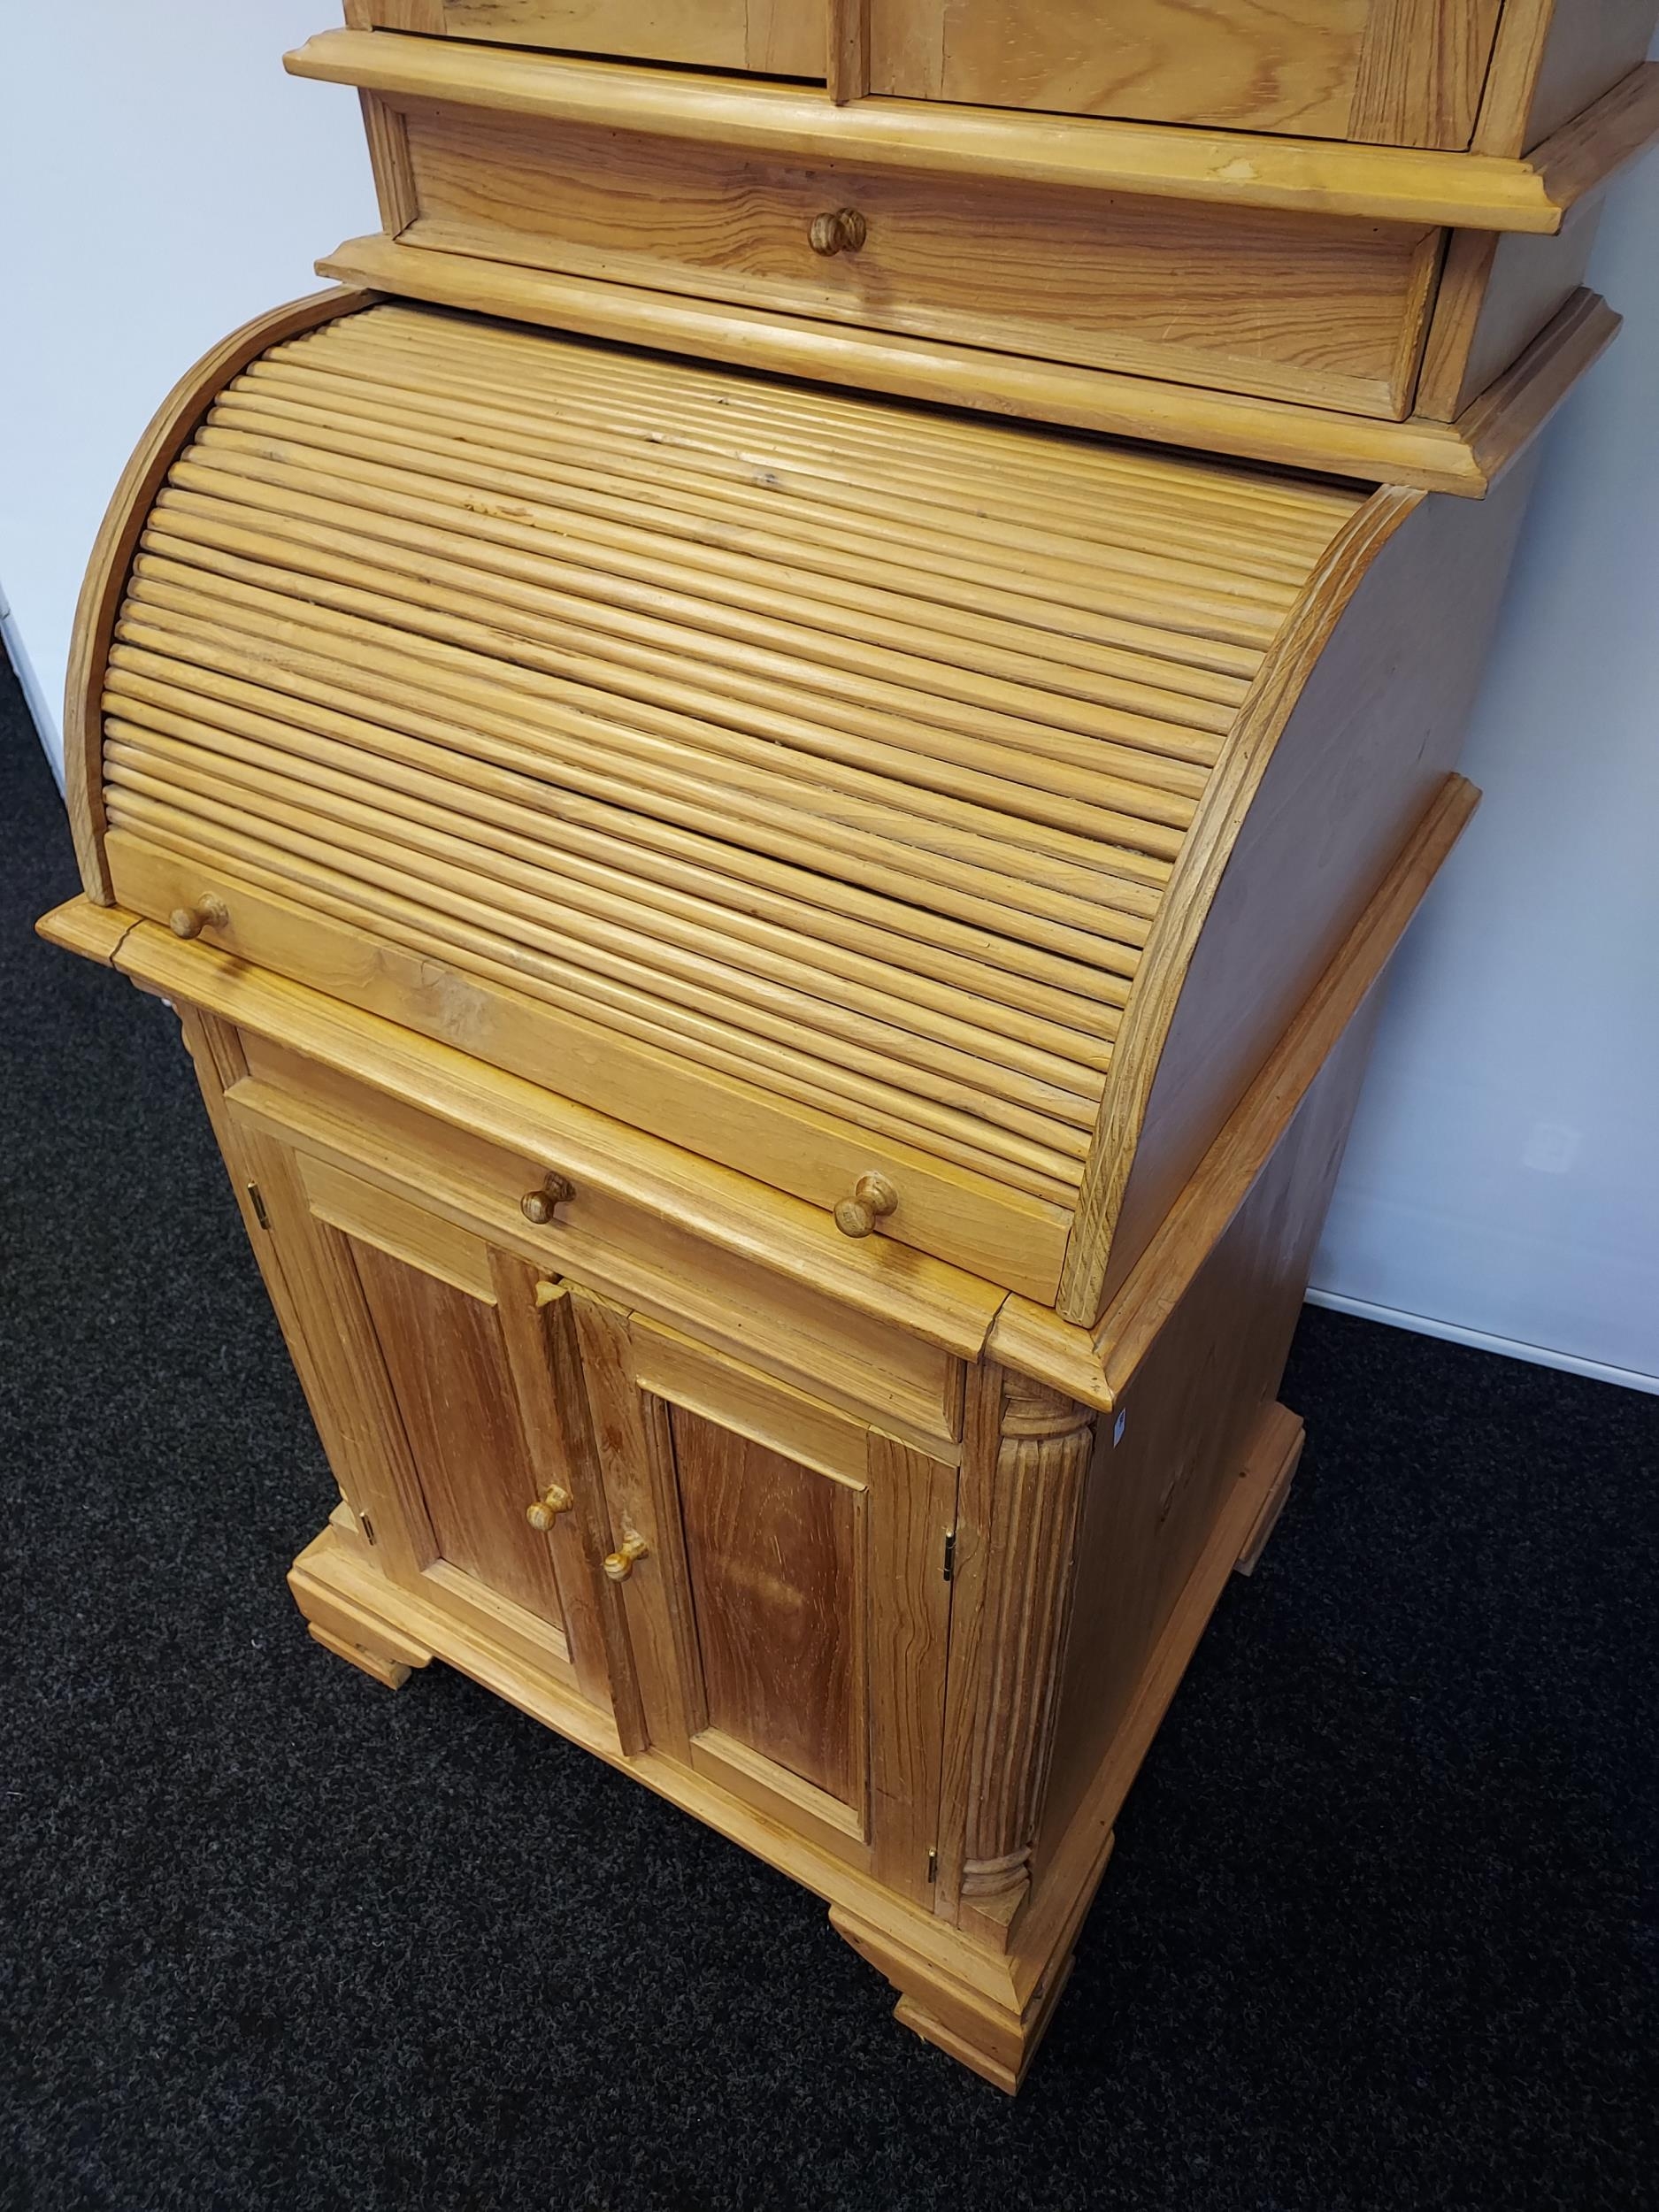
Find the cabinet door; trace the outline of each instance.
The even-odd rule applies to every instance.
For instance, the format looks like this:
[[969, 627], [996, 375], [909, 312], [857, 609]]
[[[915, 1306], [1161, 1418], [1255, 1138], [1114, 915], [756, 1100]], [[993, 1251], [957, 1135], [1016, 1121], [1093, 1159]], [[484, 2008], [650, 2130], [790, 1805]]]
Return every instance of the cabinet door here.
[[871, 0], [872, 90], [947, 101], [1429, 147], [1462, 148], [1470, 142], [1502, 0]]
[[374, 26], [577, 53], [820, 79], [825, 75], [827, 32], [825, 0], [364, 0], [367, 20]]
[[929, 1854], [936, 1844], [949, 1596], [945, 1548], [955, 1510], [956, 1471], [759, 1374], [720, 1359], [671, 1331], [579, 1295], [577, 1315], [616, 1540], [638, 1546], [623, 1583], [649, 1728], [657, 1746], [791, 1829], [921, 1901], [929, 1901]]
[[264, 1141], [258, 1141], [258, 1180], [304, 1340], [295, 1348], [321, 1408], [336, 1473], [388, 1574], [541, 1671], [600, 1703], [611, 1703], [595, 1564], [607, 1540], [566, 1294], [524, 1263], [403, 1199], [329, 1164]]

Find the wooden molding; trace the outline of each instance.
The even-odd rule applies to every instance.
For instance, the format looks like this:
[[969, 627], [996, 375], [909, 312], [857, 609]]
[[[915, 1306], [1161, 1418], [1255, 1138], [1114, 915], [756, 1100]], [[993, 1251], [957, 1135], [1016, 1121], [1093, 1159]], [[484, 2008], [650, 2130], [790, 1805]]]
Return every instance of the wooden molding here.
[[1094, 1412], [1044, 1386], [1011, 1374], [1003, 1387], [987, 1550], [987, 1618], [977, 1639], [983, 1668], [974, 1717], [966, 1829], [959, 1889], [958, 1924], [1000, 1949], [1028, 1893], [1070, 1589], [1070, 1564], [1079, 1501], [1093, 1446]]
[[1524, 163], [1537, 175], [1548, 200], [1558, 210], [1562, 219], [1578, 202], [1603, 188], [1620, 170], [1645, 152], [1659, 135], [1659, 62], [1649, 62], [1634, 70], [1599, 100], [1536, 147]]
[[[1572, 197], [1604, 180], [1658, 126], [1652, 89], [1635, 86], [1640, 69], [1559, 136], [1576, 136], [1573, 160], [1554, 139], [1526, 159], [955, 106], [945, 103], [864, 98], [841, 104], [828, 92], [647, 68], [629, 68], [381, 32], [342, 30], [321, 34], [284, 58], [291, 73], [401, 97], [453, 103], [559, 121], [588, 121], [817, 161], [839, 158], [887, 166], [1267, 208], [1481, 229], [1555, 232]], [[857, 48], [844, 22], [839, 55], [842, 72]], [[852, 0], [841, 0], [843, 17], [857, 18]]]
[[317, 265], [320, 273], [380, 291], [594, 336], [695, 355], [753, 369], [1163, 443], [1192, 447], [1365, 480], [1479, 497], [1617, 331], [1620, 321], [1594, 294], [1581, 293], [1465, 418], [1455, 423], [1377, 420], [1287, 403], [1220, 392], [703, 302], [592, 279], [570, 278], [404, 244], [377, 235], [349, 240]]

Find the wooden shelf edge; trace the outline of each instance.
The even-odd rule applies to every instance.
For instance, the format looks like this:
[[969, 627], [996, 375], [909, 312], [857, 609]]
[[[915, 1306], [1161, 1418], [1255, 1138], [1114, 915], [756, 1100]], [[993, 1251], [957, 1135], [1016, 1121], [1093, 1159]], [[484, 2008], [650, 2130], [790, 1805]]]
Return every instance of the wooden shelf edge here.
[[48, 942], [106, 966], [115, 966], [115, 956], [127, 933], [137, 926], [141, 918], [124, 908], [102, 902], [83, 893], [47, 913], [35, 923], [36, 933]]
[[872, 96], [839, 104], [826, 90], [597, 62], [377, 31], [325, 32], [284, 58], [290, 73], [409, 100], [442, 101], [553, 121], [591, 122], [806, 160], [833, 158], [910, 170], [1386, 221], [1549, 234], [1559, 229], [1565, 204], [1556, 194], [1630, 157], [1621, 150], [1646, 111], [1642, 96], [1618, 88], [1532, 158], [1399, 148], [1085, 117], [1079, 119]]
[[1220, 1133], [1174, 1209], [1093, 1330], [1066, 1322], [1051, 1310], [1013, 1294], [999, 1309], [986, 1342], [989, 1356], [1104, 1411], [1115, 1411], [1171, 1310], [1232, 1223], [1343, 1032], [1384, 972], [1424, 897], [1477, 807], [1480, 795], [1466, 778], [1449, 775], [1317, 987]]
[[[380, 291], [594, 337], [688, 354], [772, 373], [1330, 474], [1471, 497], [1482, 496], [1489, 481], [1460, 424], [1379, 420], [1310, 407], [690, 299], [595, 279], [568, 277], [398, 242], [378, 234], [349, 241], [316, 265], [322, 273]], [[1525, 377], [1536, 344], [1502, 382]]]

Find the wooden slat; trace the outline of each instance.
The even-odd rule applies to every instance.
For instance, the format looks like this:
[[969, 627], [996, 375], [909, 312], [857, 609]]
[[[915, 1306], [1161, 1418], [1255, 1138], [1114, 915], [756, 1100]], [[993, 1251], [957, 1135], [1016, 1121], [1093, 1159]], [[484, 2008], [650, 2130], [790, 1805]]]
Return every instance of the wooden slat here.
[[[1181, 482], [1176, 493], [1116, 449], [1079, 443], [1067, 470], [1028, 465], [1020, 440], [968, 509], [964, 507], [961, 473], [946, 464], [940, 436], [906, 442], [863, 417], [831, 438], [803, 407], [814, 395], [781, 385], [764, 408], [721, 402], [718, 372], [685, 365], [693, 378], [668, 421], [654, 396], [651, 358], [572, 348], [553, 373], [502, 344], [513, 332], [480, 324], [480, 345], [463, 360], [432, 340], [411, 309], [411, 324], [378, 326], [321, 351], [296, 341], [250, 364], [242, 391], [326, 392], [367, 409], [366, 382], [387, 402], [436, 412], [451, 425], [503, 430], [537, 443], [562, 435], [627, 461], [635, 454], [698, 483], [764, 483], [770, 492], [826, 502], [855, 516], [888, 512], [896, 480], [927, 519], [942, 513], [971, 540], [1052, 554], [1056, 525], [1075, 542], [1111, 547], [1143, 540], [1148, 518], [1164, 522], [1165, 545], [1210, 555], [1225, 549], [1262, 572], [1294, 576], [1320, 524], [1306, 500], [1281, 507], [1226, 479]], [[973, 425], [941, 423], [940, 428], [971, 436]], [[557, 421], [549, 420], [548, 398], [557, 401]]]
[[440, 776], [384, 760], [319, 734], [227, 704], [205, 702], [117, 668], [104, 695], [111, 741], [123, 738], [141, 752], [150, 732], [242, 761], [265, 764], [332, 798], [334, 811], [377, 802], [439, 829], [471, 828], [488, 836], [485, 873], [499, 854], [528, 863], [541, 885], [556, 884], [560, 901], [629, 918], [637, 936], [642, 906], [669, 941], [703, 949], [740, 946], [755, 972], [829, 993], [856, 983], [887, 1006], [889, 1017], [1071, 1088], [1093, 1089], [1087, 1071], [1103, 1071], [1117, 1024], [1116, 1009], [1080, 1010], [1105, 1035], [1051, 1023], [981, 996], [964, 1019], [962, 994], [869, 952], [854, 953], [764, 917], [710, 902], [618, 869], [611, 845], [594, 839], [598, 861], [549, 840], [547, 825], [532, 809], [493, 801]]
[[318, 787], [111, 720], [106, 755], [111, 785], [212, 800], [222, 791], [248, 794], [251, 815], [274, 837], [279, 828], [303, 835], [314, 820], [320, 844], [338, 844], [348, 860], [359, 837], [394, 860], [395, 874], [431, 891], [453, 893], [461, 910], [497, 905], [510, 931], [561, 957], [571, 969], [666, 991], [682, 1006], [729, 1019], [733, 1027], [786, 1044], [828, 1037], [841, 1067], [882, 1074], [947, 1101], [971, 1096], [1002, 1102], [1008, 1125], [1046, 1136], [1045, 1117], [1084, 1129], [1093, 1126], [1100, 1084], [1079, 1069], [1060, 1068], [1045, 1079], [999, 1064], [991, 1038], [976, 1039], [979, 1050], [845, 1008], [701, 950], [646, 938], [614, 914], [584, 917], [566, 899], [549, 900], [537, 869], [378, 808], [355, 794], [342, 803]]
[[[190, 877], [245, 887], [258, 957], [288, 958], [299, 914], [500, 994], [672, 1071], [674, 1133], [720, 1156], [783, 1109], [901, 1148], [1017, 1204], [1071, 1208], [1095, 1134], [1118, 1028], [1171, 877], [1265, 653], [1360, 496], [1340, 488], [795, 388], [401, 306], [287, 344], [230, 383], [171, 469], [143, 526], [104, 673], [105, 801], [140, 899]], [[339, 975], [325, 951], [296, 972]]]
[[270, 891], [301, 892], [314, 910], [491, 982], [510, 984], [526, 996], [580, 1017], [686, 1067], [705, 1069], [830, 1114], [843, 1125], [891, 1138], [1011, 1188], [1063, 1205], [1077, 1179], [1078, 1164], [1021, 1140], [944, 1113], [888, 1088], [883, 1093], [795, 1056], [779, 1076], [760, 1057], [735, 1053], [661, 1005], [584, 986], [509, 939], [392, 893], [364, 886], [327, 864], [227, 827], [224, 807], [197, 815], [130, 790], [113, 791], [111, 824], [186, 860], [211, 865], [219, 850], [242, 879]]
[[[511, 620], [511, 658], [673, 711], [723, 721], [767, 740], [952, 795], [969, 795], [1003, 812], [1069, 831], [1134, 841], [1136, 820], [1186, 830], [1205, 774], [1187, 764], [1148, 761], [1104, 742], [1042, 742], [1050, 733], [1034, 726], [1029, 748], [1017, 743], [1018, 726], [992, 734], [934, 733], [925, 716], [810, 694], [735, 664], [709, 680], [688, 634], [678, 657], [666, 643], [637, 644], [586, 628], [579, 602], [572, 615], [518, 591], [501, 596], [460, 564], [409, 555], [392, 565], [305, 544], [290, 549], [289, 532], [277, 518], [260, 531], [221, 520], [219, 511], [196, 513], [181, 541], [170, 533], [177, 513], [168, 510], [143, 541], [156, 557], [137, 565], [139, 575], [181, 586], [200, 572], [265, 592], [295, 593], [310, 603], [418, 634], [465, 644]], [[247, 557], [277, 552], [276, 561]]]
[[[894, 897], [914, 895], [924, 882], [931, 902], [1006, 934], [1018, 933], [1086, 964], [1116, 964], [1105, 940], [1092, 933], [1113, 922], [1106, 901], [1128, 914], [1149, 915], [1168, 864], [1141, 860], [1137, 881], [1117, 871], [1141, 859], [1116, 849], [1093, 877], [1073, 862], [1010, 843], [999, 853], [988, 833], [941, 826], [918, 839], [921, 816], [884, 819], [874, 799], [827, 802], [810, 782], [776, 779], [760, 791], [738, 763], [688, 756], [687, 749], [633, 733], [626, 749], [583, 741], [588, 731], [578, 715], [549, 712], [544, 721], [559, 741], [542, 753], [544, 774], [557, 762], [559, 776], [646, 812], [685, 819], [730, 841], [750, 842], [841, 871]], [[197, 654], [296, 695], [368, 711], [440, 695], [457, 720], [477, 721], [487, 714], [534, 733], [539, 725], [530, 712], [498, 710], [487, 674], [461, 657], [426, 657], [409, 641], [403, 654], [363, 633], [353, 634], [351, 658], [317, 649], [327, 631], [296, 621], [280, 640], [157, 603], [161, 587], [148, 583], [121, 625], [119, 638], [187, 659]], [[414, 664], [419, 681], [391, 672]]]
[[[110, 680], [124, 703], [137, 695], [201, 715], [204, 701], [253, 710], [264, 726], [277, 721], [302, 745], [313, 731], [333, 732], [370, 758], [411, 760], [447, 772], [457, 792], [507, 792], [558, 822], [562, 838], [585, 837], [589, 851], [618, 857], [644, 882], [688, 883], [718, 902], [791, 917], [807, 932], [861, 952], [884, 950], [889, 957], [968, 990], [979, 1000], [1032, 1007], [1070, 1028], [1092, 1028], [1095, 997], [1114, 1009], [1125, 1003], [1125, 983], [1035, 947], [979, 933], [949, 917], [770, 857], [738, 851], [708, 837], [553, 787], [540, 779], [542, 757], [527, 747], [493, 742], [488, 733], [427, 716], [408, 717], [414, 735], [244, 681], [208, 664], [208, 648], [186, 663], [127, 644], [118, 644], [111, 652]], [[1132, 974], [1135, 956], [1125, 949], [1121, 958]]]

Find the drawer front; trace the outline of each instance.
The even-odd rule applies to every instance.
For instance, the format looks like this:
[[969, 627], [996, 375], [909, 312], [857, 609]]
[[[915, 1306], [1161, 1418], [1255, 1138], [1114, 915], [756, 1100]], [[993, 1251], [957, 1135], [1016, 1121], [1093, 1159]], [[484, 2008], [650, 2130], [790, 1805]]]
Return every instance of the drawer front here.
[[1469, 144], [1500, 15], [1500, 0], [871, 0], [872, 90], [902, 96], [1425, 147], [1457, 149]]
[[404, 113], [417, 215], [403, 242], [1041, 357], [1394, 418], [1407, 412], [1440, 243], [1438, 231], [1089, 193], [745, 158], [721, 148], [578, 126], [554, 126], [413, 105]]
[[312, 1161], [345, 1165], [351, 1176], [419, 1200], [426, 1266], [448, 1282], [477, 1293], [460, 1260], [479, 1237], [515, 1250], [612, 1301], [948, 1458], [953, 1457], [962, 1425], [963, 1364], [946, 1351], [851, 1312], [835, 1302], [710, 1246], [596, 1188], [578, 1186], [541, 1225], [527, 1220], [521, 1202], [545, 1188], [547, 1168], [421, 1113], [248, 1033], [242, 1035], [250, 1075], [229, 1094], [237, 1117]]
[[348, 20], [378, 27], [548, 50], [806, 78], [823, 78], [827, 34], [823, 0], [348, 0]]

